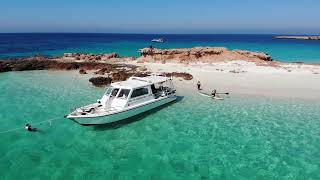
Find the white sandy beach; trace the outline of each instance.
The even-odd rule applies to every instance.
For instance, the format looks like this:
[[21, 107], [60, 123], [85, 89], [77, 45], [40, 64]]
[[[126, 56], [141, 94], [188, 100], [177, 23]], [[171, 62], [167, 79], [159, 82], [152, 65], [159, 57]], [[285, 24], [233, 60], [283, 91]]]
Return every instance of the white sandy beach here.
[[220, 92], [229, 92], [235, 95], [254, 95], [272, 97], [278, 97], [304, 99], [320, 99], [320, 66], [316, 65], [297, 64], [291, 63], [281, 64], [280, 67], [262, 66], [258, 66], [254, 63], [241, 60], [237, 61], [221, 62], [208, 64], [202, 63], [189, 64], [187, 65], [183, 64], [167, 63], [163, 64], [159, 63], [145, 63], [130, 62], [130, 64], [134, 64], [140, 66], [145, 66], [149, 71], [156, 72], [187, 72], [193, 75], [193, 80], [189, 81], [179, 79], [175, 79], [178, 89], [186, 89], [195, 90], [197, 81], [201, 81], [202, 87], [204, 90], [209, 91], [215, 89]]

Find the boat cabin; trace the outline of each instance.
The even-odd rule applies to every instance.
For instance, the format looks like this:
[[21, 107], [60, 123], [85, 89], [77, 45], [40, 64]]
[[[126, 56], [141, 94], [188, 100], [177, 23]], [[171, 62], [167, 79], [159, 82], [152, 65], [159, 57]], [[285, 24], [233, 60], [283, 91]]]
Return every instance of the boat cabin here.
[[146, 77], [132, 77], [125, 81], [120, 82], [112, 83], [103, 96], [98, 102], [104, 109], [122, 108], [139, 104], [170, 95], [175, 93], [174, 87], [172, 82], [169, 78], [161, 76], [150, 76]]

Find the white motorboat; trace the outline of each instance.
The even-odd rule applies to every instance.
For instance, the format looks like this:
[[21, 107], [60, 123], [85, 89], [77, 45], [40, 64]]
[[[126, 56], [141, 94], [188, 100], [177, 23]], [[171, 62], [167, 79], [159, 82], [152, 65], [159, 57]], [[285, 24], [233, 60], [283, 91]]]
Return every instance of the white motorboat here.
[[163, 76], [151, 75], [153, 76], [141, 77], [130, 77], [128, 80], [120, 82], [112, 83], [100, 100], [97, 100], [97, 103], [90, 104], [76, 109], [72, 112], [65, 117], [71, 119], [82, 125], [94, 125], [110, 123], [128, 118], [139, 114], [176, 100], [177, 98], [175, 94], [176, 91], [173, 84], [171, 79]]
[[151, 42], [164, 43], [165, 41], [165, 39], [161, 38], [157, 38], [159, 39], [152, 39]]

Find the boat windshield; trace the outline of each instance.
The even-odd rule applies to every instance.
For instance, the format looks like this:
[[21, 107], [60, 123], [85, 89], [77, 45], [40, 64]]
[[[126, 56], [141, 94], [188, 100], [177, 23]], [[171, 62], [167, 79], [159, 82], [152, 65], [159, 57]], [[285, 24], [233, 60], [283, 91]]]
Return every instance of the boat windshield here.
[[130, 92], [130, 89], [121, 89], [120, 94], [119, 92], [118, 98], [124, 99], [128, 99], [127, 98]]
[[106, 96], [110, 96], [111, 93], [111, 97], [115, 97], [118, 93], [119, 92], [119, 88], [109, 87], [105, 94]]
[[111, 97], [116, 97], [117, 93], [118, 95], [119, 89], [120, 88], [113, 88], [111, 93]]
[[108, 96], [110, 95], [113, 89], [113, 87], [109, 87], [106, 92], [105, 95]]

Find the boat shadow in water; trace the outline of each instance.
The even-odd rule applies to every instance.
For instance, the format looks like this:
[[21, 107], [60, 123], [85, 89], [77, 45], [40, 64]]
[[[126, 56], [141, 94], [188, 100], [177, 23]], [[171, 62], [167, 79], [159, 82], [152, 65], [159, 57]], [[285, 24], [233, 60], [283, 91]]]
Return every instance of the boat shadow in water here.
[[147, 116], [148, 116], [164, 108], [172, 105], [182, 100], [183, 100], [184, 97], [182, 96], [177, 96], [177, 98], [176, 100], [158, 107], [155, 108], [140, 114], [134, 116], [129, 118], [114, 122], [100, 125], [94, 125], [94, 130], [99, 131], [109, 130], [113, 129], [117, 129], [121, 127], [143, 119]]

